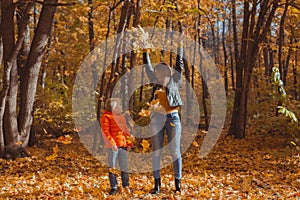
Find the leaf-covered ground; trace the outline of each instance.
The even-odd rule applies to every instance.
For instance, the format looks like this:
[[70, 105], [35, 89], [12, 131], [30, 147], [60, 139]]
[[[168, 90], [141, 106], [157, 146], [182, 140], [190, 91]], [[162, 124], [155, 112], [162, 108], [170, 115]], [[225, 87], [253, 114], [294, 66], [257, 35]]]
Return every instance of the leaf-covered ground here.
[[153, 179], [151, 173], [137, 174], [130, 174], [130, 181], [132, 194], [127, 194], [121, 191], [115, 196], [108, 196], [109, 182], [107, 176], [107, 168], [100, 162], [89, 154], [80, 142], [77, 135], [73, 134], [70, 142], [61, 143], [61, 139], [49, 138], [44, 139], [35, 146], [27, 149], [32, 157], [13, 160], [0, 160], [0, 169], [1, 173], [0, 182], [0, 197], [4, 199], [9, 198], [13, 199], [18, 198], [30, 199], [34, 198], [49, 199], [173, 199], [300, 199], [300, 156], [287, 146], [288, 140], [284, 134], [270, 132], [251, 133], [246, 139], [236, 140], [229, 136], [222, 135], [214, 149], [207, 157], [200, 159], [198, 155], [199, 149], [196, 144], [201, 144], [204, 135], [199, 132], [199, 136], [188, 151], [183, 156], [183, 167], [182, 194], [174, 194], [172, 166], [162, 169], [162, 193], [158, 195], [150, 195], [149, 192], [152, 188]]

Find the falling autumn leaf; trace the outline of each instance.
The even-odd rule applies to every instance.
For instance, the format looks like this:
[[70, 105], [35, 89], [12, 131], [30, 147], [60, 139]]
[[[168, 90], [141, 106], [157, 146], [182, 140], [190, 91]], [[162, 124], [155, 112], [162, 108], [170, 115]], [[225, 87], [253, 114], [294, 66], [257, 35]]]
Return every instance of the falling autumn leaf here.
[[54, 147], [53, 148], [53, 153], [56, 154], [58, 153], [59, 149], [57, 145]]
[[192, 142], [193, 146], [198, 147], [199, 147], [199, 144], [195, 141]]
[[151, 111], [147, 110], [142, 109], [138, 114], [139, 116], [144, 117], [149, 117], [150, 116], [150, 112]]
[[177, 126], [173, 123], [171, 122], [170, 122], [170, 125], [173, 127]]
[[47, 162], [48, 161], [51, 161], [56, 159], [58, 155], [57, 154], [53, 154], [51, 155], [46, 157]]
[[[149, 103], [146, 103], [147, 105], [151, 107], [151, 106], [159, 104], [159, 99], [155, 99], [153, 100]], [[156, 90], [155, 93], [157, 92]]]
[[142, 152], [145, 153], [149, 148], [150, 144], [147, 140], [143, 139], [141, 144], [143, 148]]

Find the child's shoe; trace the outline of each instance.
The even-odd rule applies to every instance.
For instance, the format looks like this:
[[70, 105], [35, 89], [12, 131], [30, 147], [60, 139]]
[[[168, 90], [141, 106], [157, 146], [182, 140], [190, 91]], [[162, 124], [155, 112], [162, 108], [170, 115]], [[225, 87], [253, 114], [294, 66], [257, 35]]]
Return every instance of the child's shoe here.
[[117, 189], [116, 188], [112, 188], [109, 192], [109, 195], [115, 195], [117, 193]]
[[131, 193], [131, 191], [129, 187], [124, 187], [123, 190], [124, 193], [128, 195], [132, 194]]

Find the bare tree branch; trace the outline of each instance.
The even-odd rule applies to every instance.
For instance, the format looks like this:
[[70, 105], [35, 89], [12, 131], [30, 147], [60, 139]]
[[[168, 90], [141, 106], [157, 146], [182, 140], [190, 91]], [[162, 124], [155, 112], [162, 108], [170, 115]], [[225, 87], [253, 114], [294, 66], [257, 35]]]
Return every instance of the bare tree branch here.
[[42, 5], [51, 6], [70, 6], [78, 4], [76, 2], [64, 3], [46, 3], [42, 1], [38, 0], [34, 0], [24, 1], [21, 0], [16, 2], [12, 5], [16, 7], [17, 6], [21, 3], [25, 3], [23, 2], [30, 3], [38, 3]]

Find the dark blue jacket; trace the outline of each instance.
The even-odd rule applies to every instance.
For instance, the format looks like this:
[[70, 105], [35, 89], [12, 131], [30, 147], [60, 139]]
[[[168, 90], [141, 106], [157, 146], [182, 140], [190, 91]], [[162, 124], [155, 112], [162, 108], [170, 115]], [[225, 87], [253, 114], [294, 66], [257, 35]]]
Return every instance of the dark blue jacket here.
[[[167, 85], [167, 98], [170, 106], [182, 106], [183, 104], [179, 91], [180, 83], [182, 82], [183, 66], [183, 48], [179, 47], [177, 51], [176, 64], [174, 69], [179, 73], [173, 73]], [[151, 62], [150, 57], [148, 52], [144, 52], [143, 55], [143, 61], [146, 71], [147, 74], [149, 78], [152, 83], [156, 81], [156, 77]]]

